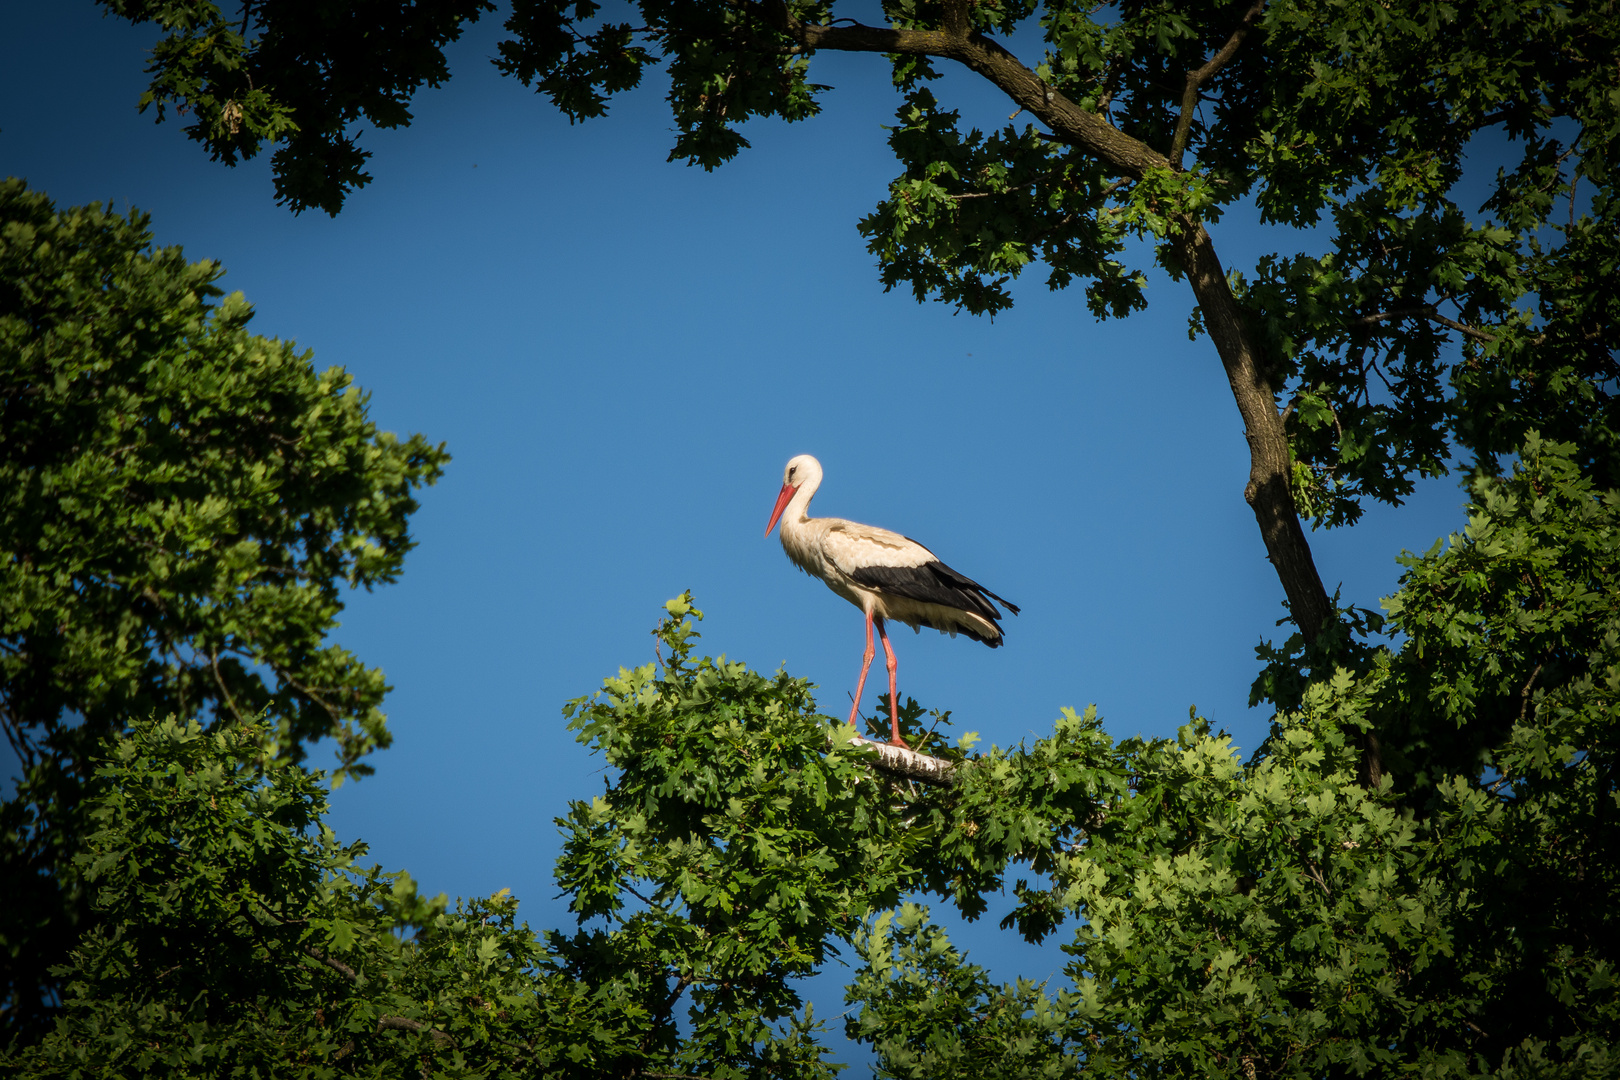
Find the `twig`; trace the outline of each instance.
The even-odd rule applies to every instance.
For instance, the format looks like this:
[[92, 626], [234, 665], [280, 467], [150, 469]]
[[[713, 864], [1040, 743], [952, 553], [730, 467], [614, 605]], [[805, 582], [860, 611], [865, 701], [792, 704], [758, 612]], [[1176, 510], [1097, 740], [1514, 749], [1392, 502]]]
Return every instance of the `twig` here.
[[1448, 327], [1470, 338], [1487, 344], [1498, 340], [1495, 335], [1457, 321], [1441, 314], [1430, 304], [1418, 307], [1390, 310], [1360, 317], [1350, 323], [1351, 326], [1368, 325], [1392, 319], [1408, 317], [1421, 317]]
[[1169, 155], [1171, 166], [1179, 171], [1188, 140], [1194, 112], [1198, 104], [1200, 88], [1233, 58], [1252, 27], [1254, 22], [1264, 10], [1265, 0], [1255, 0], [1223, 47], [1207, 62], [1187, 75], [1176, 126]]
[[1107, 69], [1100, 80], [1101, 92], [1097, 100], [1096, 108], [1098, 113], [1106, 119], [1109, 119], [1109, 112], [1116, 88], [1118, 77], [1125, 65], [1122, 56], [1116, 55], [1110, 59]]
[[1497, 340], [1496, 335], [1480, 330], [1444, 316], [1432, 310], [1427, 316], [1430, 320], [1455, 330], [1470, 338], [1486, 343], [1491, 343]]
[[1522, 721], [1526, 718], [1528, 707], [1530, 703], [1530, 695], [1535, 682], [1542, 670], [1542, 664], [1538, 663], [1521, 691], [1521, 708], [1518, 719]]
[[[271, 910], [262, 900], [254, 896], [253, 901], [262, 913], [265, 920], [276, 926], [300, 925], [307, 924], [308, 919], [290, 919], [281, 917]], [[244, 915], [249, 915], [246, 904], [246, 900], [243, 900], [242, 911]]]
[[357, 985], [363, 980], [351, 967], [308, 945], [299, 947], [305, 954], [324, 964], [333, 970], [343, 975]]
[[[1375, 374], [1385, 386], [1392, 398], [1396, 397], [1395, 392], [1387, 377], [1385, 376], [1377, 362], [1376, 356], [1367, 361], [1367, 368]], [[1370, 392], [1365, 398], [1370, 405]], [[1365, 372], [1362, 377], [1365, 383]]]
[[[303, 684], [286, 671], [277, 669], [277, 675], [299, 692], [326, 711], [334, 720], [340, 722], [343, 718], [342, 712], [335, 706], [324, 700], [316, 690]], [[328, 692], [326, 688], [322, 688], [321, 693]]]
[[[378, 1019], [377, 1030], [404, 1030], [414, 1032], [428, 1032], [436, 1043], [443, 1045], [455, 1045], [455, 1039], [450, 1035], [423, 1022], [396, 1015], [384, 1015]], [[364, 980], [354, 969], [316, 948], [306, 945], [299, 945], [300, 951], [340, 974], [356, 985], [362, 984]], [[279, 926], [308, 920], [282, 920], [261, 903], [257, 902], [266, 919]], [[258, 920], [250, 920], [250, 924], [256, 924]]]
[[1331, 890], [1325, 881], [1319, 867], [1307, 860], [1302, 860], [1307, 871], [1307, 877], [1314, 881], [1324, 892], [1327, 896], [1332, 897]]
[[211, 668], [217, 685], [221, 691], [226, 705], [239, 723], [245, 722], [244, 718], [233, 697], [224, 681], [218, 665], [218, 650], [214, 649], [208, 654]]
[[1352, 321], [1349, 325], [1353, 326], [1370, 325], [1393, 319], [1416, 316], [1427, 317], [1434, 309], [1429, 305], [1407, 308], [1393, 309], [1362, 316]]
[[21, 726], [10, 709], [0, 709], [0, 726], [3, 726], [9, 745], [23, 767], [24, 774], [33, 768], [39, 759], [33, 744], [24, 734]]
[[[342, 975], [356, 985], [360, 985], [364, 980], [354, 969], [312, 946], [306, 945], [298, 945], [300, 951]], [[281, 926], [307, 922], [307, 920], [284, 920], [271, 911], [262, 901], [255, 898], [255, 903], [268, 921], [274, 925]], [[245, 899], [242, 906], [242, 915], [250, 917], [250, 925], [256, 925], [260, 920], [251, 917]]]
[[447, 1033], [420, 1021], [396, 1015], [386, 1015], [378, 1018], [377, 1031], [390, 1030], [402, 1030], [414, 1032], [427, 1032], [432, 1036], [434, 1041], [440, 1045], [455, 1045], [455, 1039]]

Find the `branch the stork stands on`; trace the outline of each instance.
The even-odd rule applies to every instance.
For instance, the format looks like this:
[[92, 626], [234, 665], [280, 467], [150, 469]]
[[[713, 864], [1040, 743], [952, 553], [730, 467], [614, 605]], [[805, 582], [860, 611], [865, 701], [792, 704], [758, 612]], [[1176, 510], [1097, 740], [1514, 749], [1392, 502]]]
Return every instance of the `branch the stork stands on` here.
[[862, 610], [864, 616], [866, 648], [848, 723], [856, 725], [867, 675], [875, 655], [873, 630], [882, 642], [888, 662], [891, 744], [858, 741], [878, 748], [885, 763], [894, 756], [893, 768], [926, 780], [939, 770], [927, 764], [937, 760], [911, 751], [901, 736], [898, 713], [897, 660], [884, 626], [887, 620], [899, 621], [916, 629], [925, 626], [954, 636], [961, 633], [992, 648], [1002, 645], [1001, 614], [993, 600], [1017, 615], [1019, 608], [941, 562], [927, 547], [898, 533], [837, 518], [810, 518], [807, 509], [823, 478], [822, 465], [811, 455], [798, 455], [785, 465], [783, 483], [765, 532], [766, 537], [781, 522], [780, 540], [790, 561]]

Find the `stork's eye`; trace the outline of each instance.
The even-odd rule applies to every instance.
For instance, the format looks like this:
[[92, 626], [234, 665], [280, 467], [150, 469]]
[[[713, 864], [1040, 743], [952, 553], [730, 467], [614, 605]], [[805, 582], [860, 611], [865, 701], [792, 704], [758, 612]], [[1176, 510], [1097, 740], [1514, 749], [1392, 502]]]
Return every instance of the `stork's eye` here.
[[789, 473], [790, 480], [796, 473], [796, 467], [794, 468], [790, 468]]

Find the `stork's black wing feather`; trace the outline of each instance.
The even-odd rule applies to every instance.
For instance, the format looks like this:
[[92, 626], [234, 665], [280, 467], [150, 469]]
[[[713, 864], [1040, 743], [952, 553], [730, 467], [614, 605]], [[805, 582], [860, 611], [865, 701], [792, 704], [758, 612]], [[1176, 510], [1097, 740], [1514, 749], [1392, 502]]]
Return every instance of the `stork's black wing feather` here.
[[1015, 615], [1020, 612], [1020, 608], [967, 577], [936, 560], [931, 564], [941, 576], [945, 577], [959, 587], [972, 590], [998, 602]]
[[937, 560], [915, 566], [867, 566], [851, 571], [850, 576], [860, 584], [922, 602], [933, 603], [973, 612], [994, 622], [999, 621], [1001, 614], [989, 601], [997, 600], [1016, 615], [1020, 609]]

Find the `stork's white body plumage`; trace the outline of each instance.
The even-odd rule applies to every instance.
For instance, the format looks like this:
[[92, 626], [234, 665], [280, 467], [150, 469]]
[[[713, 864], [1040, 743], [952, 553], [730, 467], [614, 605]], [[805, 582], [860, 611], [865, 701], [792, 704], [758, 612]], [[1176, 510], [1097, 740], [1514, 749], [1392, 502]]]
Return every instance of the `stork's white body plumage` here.
[[855, 722], [870, 663], [875, 655], [872, 634], [875, 627], [885, 649], [890, 679], [890, 705], [893, 742], [905, 746], [899, 732], [895, 657], [884, 628], [885, 620], [900, 621], [917, 629], [926, 626], [954, 636], [961, 633], [995, 648], [1002, 644], [1001, 613], [991, 601], [998, 601], [1015, 615], [1020, 609], [945, 565], [924, 545], [892, 531], [836, 518], [810, 518], [807, 509], [823, 478], [821, 466], [813, 456], [799, 455], [786, 464], [783, 485], [765, 534], [781, 519], [781, 542], [789, 558], [805, 572], [823, 580], [830, 589], [862, 610], [866, 618], [866, 651], [849, 722]]

